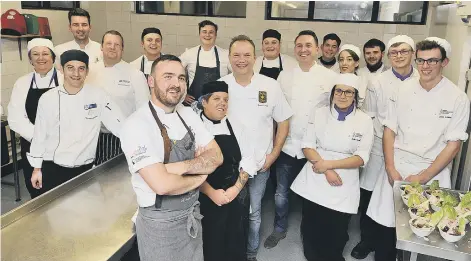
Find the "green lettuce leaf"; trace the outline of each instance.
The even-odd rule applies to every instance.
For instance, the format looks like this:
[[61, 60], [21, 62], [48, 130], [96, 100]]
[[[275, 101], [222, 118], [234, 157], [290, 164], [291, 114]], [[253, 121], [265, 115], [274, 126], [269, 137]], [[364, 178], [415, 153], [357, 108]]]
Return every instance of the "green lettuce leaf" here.
[[440, 222], [444, 215], [444, 212], [441, 208], [441, 210], [436, 212], [431, 215], [429, 223], [432, 227], [434, 227]]
[[465, 229], [466, 224], [466, 220], [464, 218], [460, 218], [459, 221], [458, 230], [460, 234], [463, 234]]
[[430, 186], [430, 190], [433, 191], [439, 189], [439, 182], [438, 180], [434, 180], [431, 184]]

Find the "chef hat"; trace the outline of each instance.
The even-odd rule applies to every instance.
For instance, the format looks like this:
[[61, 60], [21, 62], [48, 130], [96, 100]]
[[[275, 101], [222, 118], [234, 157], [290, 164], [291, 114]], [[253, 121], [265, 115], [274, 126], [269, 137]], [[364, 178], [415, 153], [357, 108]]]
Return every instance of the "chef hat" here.
[[161, 39], [162, 37], [162, 35], [160, 29], [153, 27], [148, 27], [150, 28], [145, 28], [142, 33], [141, 36], [141, 40], [144, 40], [144, 38], [147, 34], [154, 33], [160, 35]]
[[357, 90], [359, 90], [360, 81], [360, 77], [352, 73], [343, 73], [337, 75], [335, 82], [336, 86], [338, 84], [346, 85], [354, 88]]
[[415, 51], [415, 45], [414, 40], [410, 37], [406, 35], [398, 35], [389, 40], [389, 41], [387, 45], [387, 51], [393, 44], [400, 43], [406, 43], [411, 46], [412, 50]]
[[84, 52], [80, 50], [76, 50], [72, 49], [74, 50], [69, 50], [64, 52], [60, 57], [61, 66], [63, 67], [67, 62], [72, 61], [80, 61], [86, 64], [87, 68], [88, 67], [89, 61], [89, 56]]
[[263, 34], [262, 39], [263, 41], [265, 38], [269, 38], [270, 37], [278, 39], [280, 42], [281, 40], [281, 35], [277, 30], [271, 29], [266, 30]]
[[206, 83], [205, 83], [202, 88], [202, 96], [216, 92], [224, 92], [228, 93], [228, 85], [226, 82], [222, 81], [214, 81]]
[[357, 47], [357, 46], [350, 44], [345, 44], [340, 48], [339, 53], [345, 50], [350, 50], [354, 52], [360, 59], [361, 57], [361, 52], [360, 48]]
[[446, 40], [441, 38], [435, 37], [429, 37], [424, 40], [433, 41], [434, 41], [438, 44], [445, 49], [446, 53], [446, 55], [449, 59], [451, 56], [451, 47], [450, 43]]
[[48, 40], [50, 39], [40, 38], [34, 38], [28, 42], [27, 48], [28, 52], [32, 50], [35, 47], [41, 46], [48, 47], [53, 53], [54, 51], [54, 47], [52, 41]]

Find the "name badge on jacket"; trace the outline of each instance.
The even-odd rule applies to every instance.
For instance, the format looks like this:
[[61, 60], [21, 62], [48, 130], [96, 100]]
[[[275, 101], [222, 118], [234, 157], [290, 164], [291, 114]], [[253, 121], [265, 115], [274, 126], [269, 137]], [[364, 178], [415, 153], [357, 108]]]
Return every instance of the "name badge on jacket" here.
[[357, 141], [361, 141], [361, 140], [363, 136], [361, 133], [358, 133], [354, 132], [352, 136], [352, 140]]
[[119, 80], [118, 83], [119, 86], [130, 86], [130, 81], [128, 80]]
[[453, 114], [453, 111], [442, 109], [441, 109], [439, 114], [439, 118], [444, 118], [448, 119], [452, 118]]

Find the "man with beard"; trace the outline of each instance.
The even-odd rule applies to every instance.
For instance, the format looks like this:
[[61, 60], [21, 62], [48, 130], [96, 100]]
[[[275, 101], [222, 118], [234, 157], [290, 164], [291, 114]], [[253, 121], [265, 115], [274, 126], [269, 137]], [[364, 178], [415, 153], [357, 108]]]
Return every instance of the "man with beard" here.
[[[229, 117], [233, 117], [243, 124], [255, 148], [254, 156], [258, 172], [253, 178], [249, 179], [248, 184], [250, 198], [251, 212], [249, 216], [249, 231], [247, 253], [247, 260], [256, 261], [260, 238], [261, 212], [261, 203], [265, 190], [271, 166], [280, 154], [289, 130], [289, 119], [292, 115], [292, 111], [282, 91], [278, 82], [273, 79], [253, 71], [255, 60], [255, 45], [251, 39], [243, 34], [233, 38], [229, 47], [229, 58], [234, 72], [220, 79], [228, 84], [229, 95], [231, 99], [228, 110]], [[273, 128], [275, 120], [277, 127], [275, 139], [273, 139]]]
[[152, 27], [144, 29], [141, 35], [141, 45], [144, 51], [143, 55], [137, 58], [137, 59], [130, 63], [131, 65], [142, 72], [147, 78], [150, 73], [153, 62], [161, 55], [162, 43], [162, 36], [161, 31], [157, 28]]
[[205, 83], [216, 80], [228, 74], [231, 70], [228, 57], [228, 51], [216, 45], [218, 26], [210, 20], [204, 20], [198, 24], [199, 30], [200, 45], [194, 47], [186, 50], [180, 57], [183, 65], [188, 70], [189, 83], [188, 92], [185, 98], [184, 105], [196, 105], [196, 102], [201, 95], [202, 87]]
[[172, 55], [163, 55], [154, 62], [148, 81], [151, 91], [151, 101], [141, 107], [125, 121], [120, 135], [123, 149], [127, 159], [132, 178], [131, 180], [136, 194], [139, 207], [136, 223], [136, 230], [139, 254], [142, 261], [172, 261], [176, 260], [203, 261], [202, 233], [201, 218], [198, 199], [199, 193], [198, 188], [206, 179], [223, 161], [222, 153], [214, 138], [207, 130], [197, 115], [189, 108], [182, 106], [178, 106], [186, 92], [186, 74], [179, 58]]
[[[120, 108], [126, 118], [133, 113], [138, 108], [149, 100], [149, 89], [144, 74], [121, 59], [124, 51], [124, 43], [122, 35], [118, 31], [110, 30], [103, 35], [102, 42], [102, 46], [103, 60], [92, 66], [92, 76], [86, 81], [93, 85], [102, 88], [110, 95]], [[106, 128], [102, 128], [102, 132], [99, 138], [95, 165], [98, 165], [118, 155], [121, 151], [119, 139], [108, 131]]]
[[74, 40], [55, 46], [55, 52], [58, 59], [56, 59], [57, 68], [60, 68], [60, 55], [64, 52], [72, 49], [81, 50], [85, 52], [89, 57], [90, 66], [91, 65], [101, 60], [102, 60], [101, 46], [98, 42], [92, 41], [89, 37], [90, 32], [92, 28], [91, 23], [90, 14], [86, 10], [79, 8], [75, 8], [70, 10], [68, 14], [69, 26], [69, 31], [73, 34]]
[[339, 72], [339, 65], [336, 59], [337, 54], [339, 51], [341, 40], [338, 35], [334, 33], [330, 33], [330, 34], [325, 35], [323, 39], [323, 42], [320, 47], [321, 47], [322, 55], [319, 59], [319, 64], [323, 66], [336, 72]]
[[374, 38], [369, 40], [364, 44], [363, 49], [364, 56], [366, 64], [366, 66], [359, 69], [357, 73], [360, 77], [361, 76], [377, 75], [389, 69], [384, 64], [382, 60], [384, 54], [385, 48], [385, 44], [380, 40]]

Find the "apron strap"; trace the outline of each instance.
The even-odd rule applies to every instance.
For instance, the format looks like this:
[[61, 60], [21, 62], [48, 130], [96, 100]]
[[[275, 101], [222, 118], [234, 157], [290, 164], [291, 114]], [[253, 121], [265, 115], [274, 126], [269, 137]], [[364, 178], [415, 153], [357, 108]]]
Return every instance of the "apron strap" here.
[[187, 219], [187, 232], [190, 237], [195, 238], [197, 237], [199, 230], [199, 228], [197, 220], [201, 220], [204, 216], [200, 214], [199, 208], [199, 204], [200, 204], [197, 200], [191, 208], [190, 207], [190, 212]]
[[148, 104], [154, 118], [160, 130], [164, 143], [164, 164], [168, 164], [171, 148], [171, 142], [168, 135], [167, 130], [163, 125], [158, 116], [157, 115], [156, 111], [153, 107], [151, 103], [151, 101], [149, 101]]
[[281, 54], [279, 54], [279, 62], [280, 68], [279, 66], [280, 72], [283, 70], [282, 60], [281, 59]]
[[[49, 89], [51, 85], [54, 80], [55, 87], [59, 86], [59, 84], [57, 76], [57, 71], [55, 67], [53, 70], [53, 74], [51, 78], [50, 82], [48, 86]], [[30, 89], [33, 88], [33, 84], [37, 86], [35, 87], [38, 87], [35, 79], [35, 72], [33, 72], [33, 75], [30, 84]]]
[[[220, 62], [218, 53], [217, 48], [215, 45], [214, 47], [216, 62], [216, 66], [220, 71]], [[196, 65], [197, 68], [199, 65], [199, 57], [201, 49], [201, 44], [198, 49]]]
[[193, 133], [186, 123], [183, 119], [178, 112], [176, 112], [178, 116], [182, 122], [187, 131], [190, 136], [190, 137], [193, 142], [195, 141], [195, 137]]

